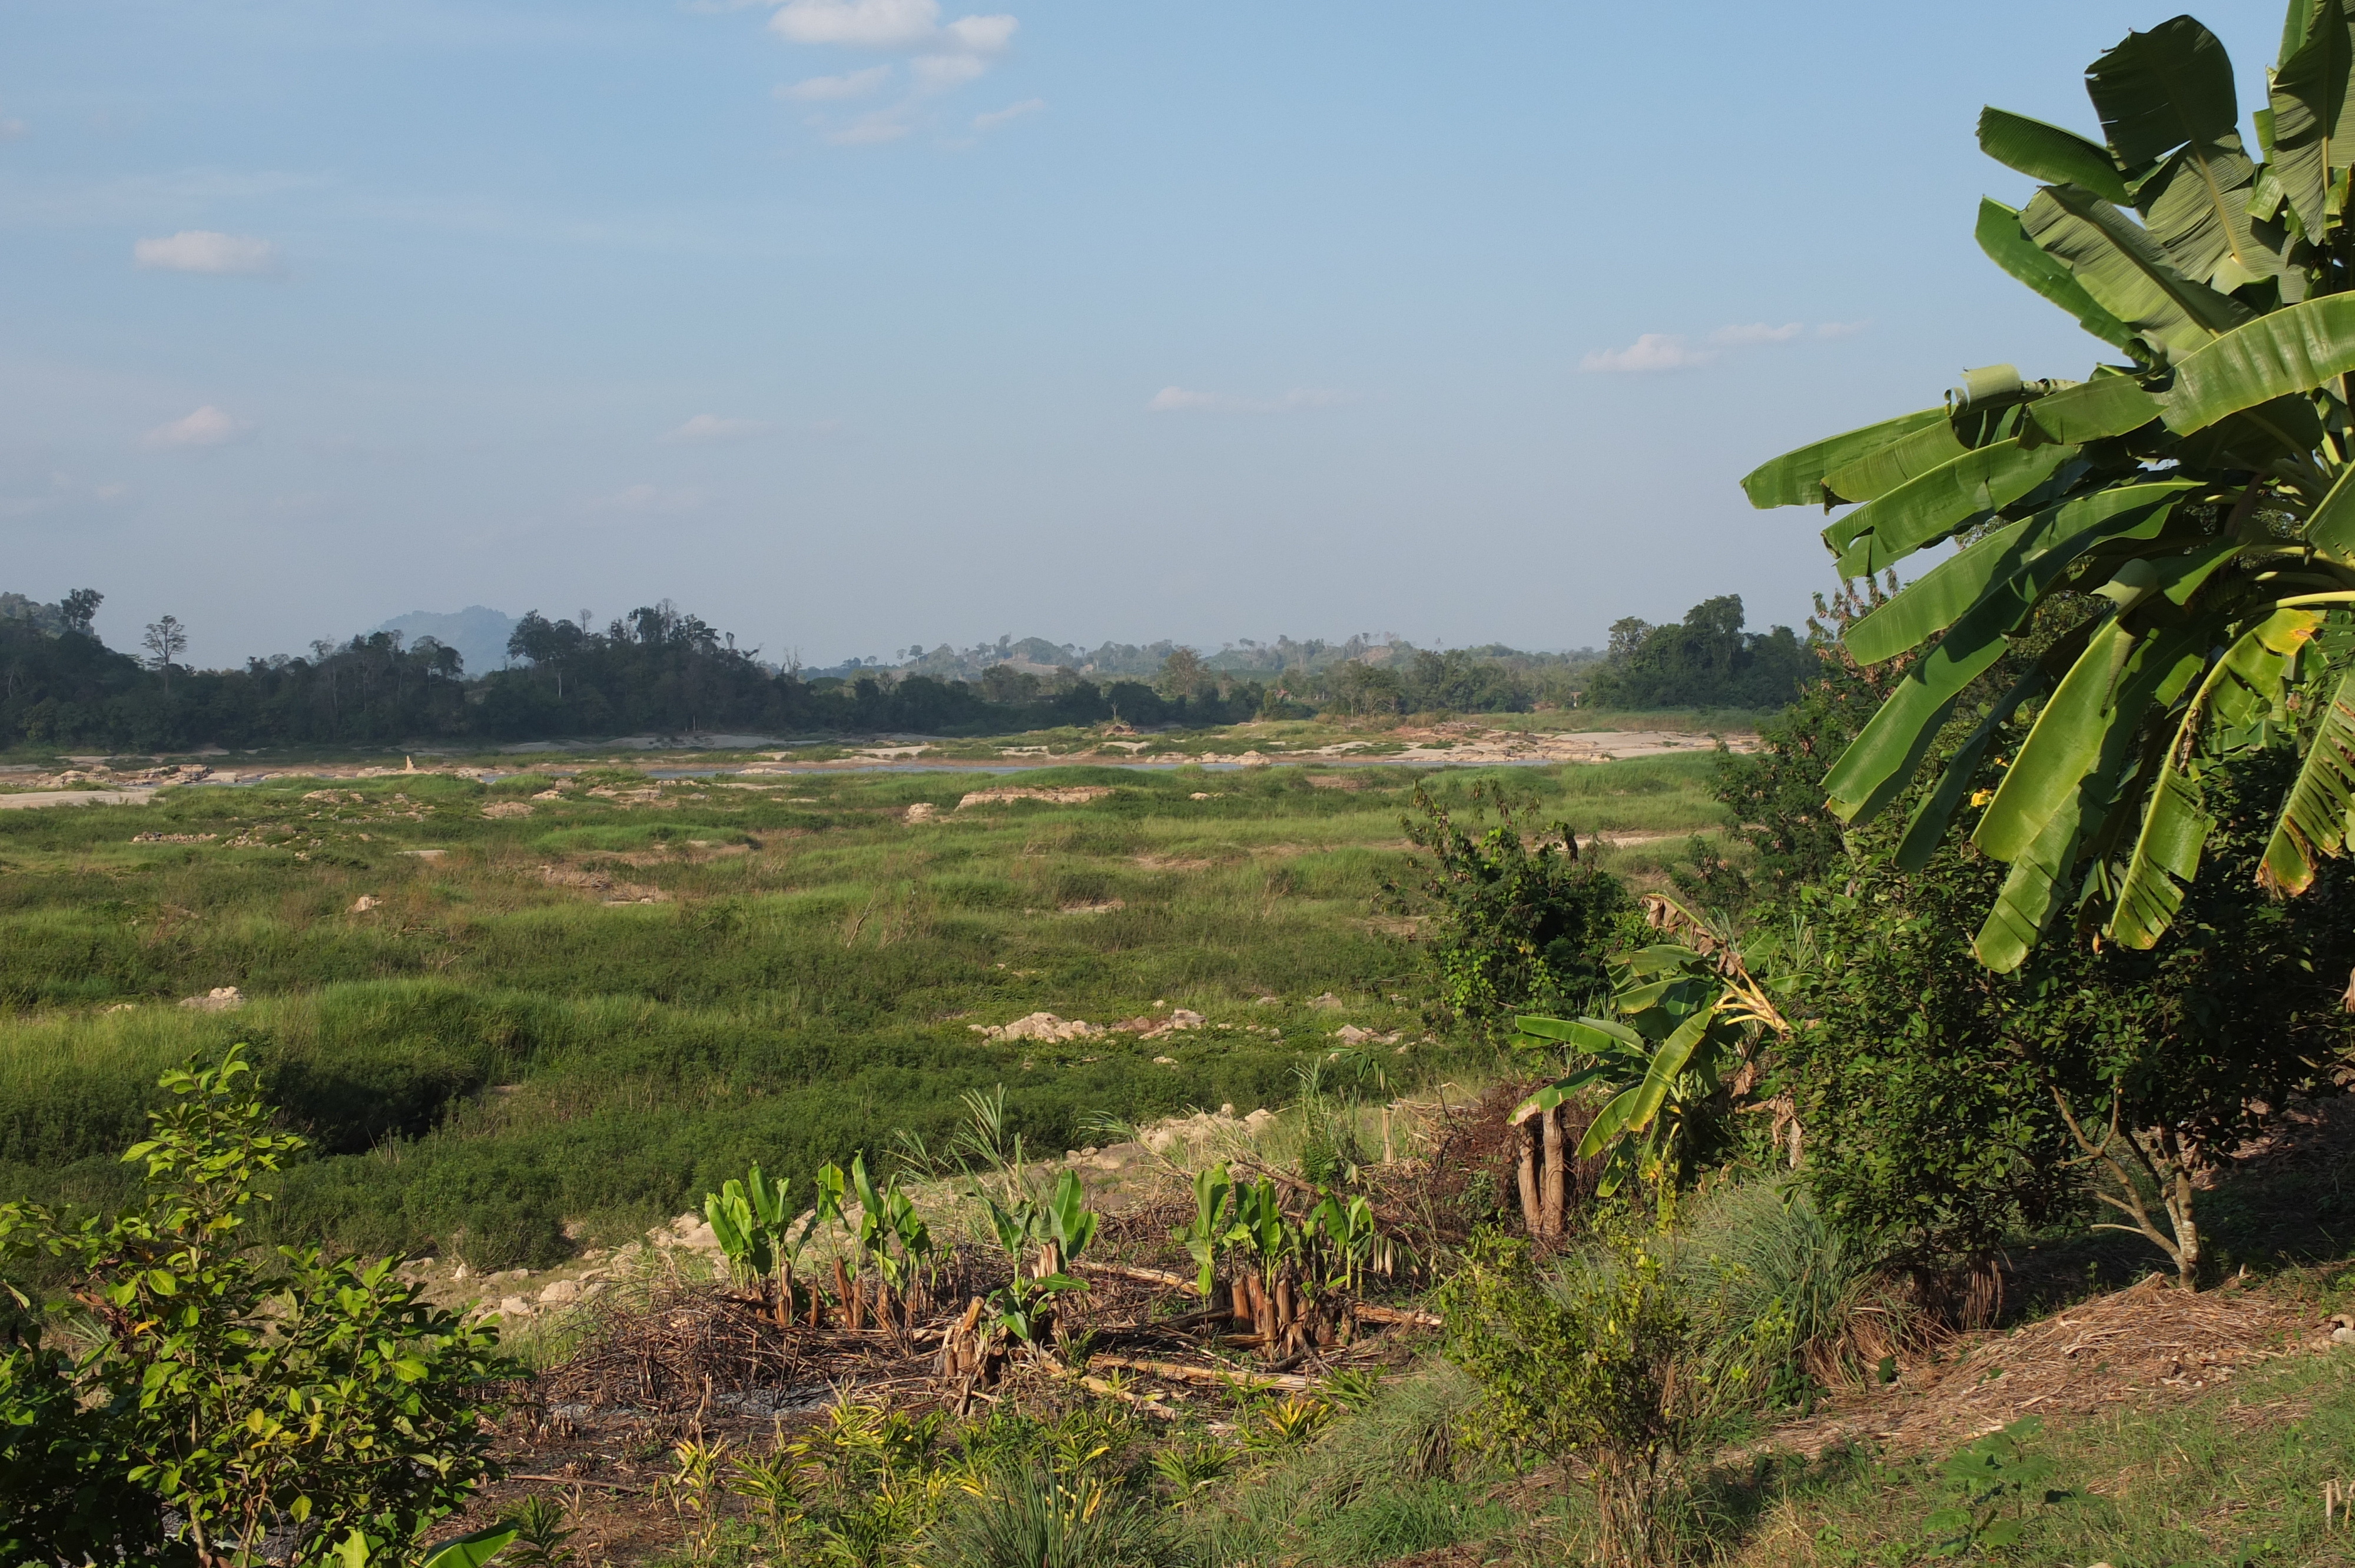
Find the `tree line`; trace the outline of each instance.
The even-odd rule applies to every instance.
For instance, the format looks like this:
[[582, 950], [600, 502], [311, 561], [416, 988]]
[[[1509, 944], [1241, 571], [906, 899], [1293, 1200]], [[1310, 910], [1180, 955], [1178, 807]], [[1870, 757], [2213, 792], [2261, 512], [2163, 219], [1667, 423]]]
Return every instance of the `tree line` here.
[[[851, 733], [986, 733], [1123, 722], [1141, 727], [1213, 725], [1320, 714], [1508, 713], [1593, 701], [1556, 669], [1531, 673], [1484, 651], [1409, 651], [1380, 664], [1360, 660], [1261, 678], [1219, 670], [1191, 648], [1174, 647], [1153, 679], [1088, 679], [1066, 669], [1046, 675], [999, 664], [973, 681], [892, 672], [811, 677], [764, 662], [732, 636], [665, 600], [597, 626], [529, 612], [517, 624], [508, 644], [510, 667], [469, 675], [457, 652], [433, 639], [382, 630], [213, 671], [183, 664], [188, 629], [170, 615], [144, 628], [144, 658], [105, 645], [91, 623], [103, 596], [84, 588], [50, 606], [9, 594], [0, 607], [0, 746], [155, 749], [446, 739], [503, 741], [645, 732]], [[1785, 628], [1764, 637], [1743, 634], [1738, 597], [1699, 606], [1681, 625], [1620, 637], [1592, 683], [1640, 706], [1771, 705], [1793, 695], [1815, 655]]]

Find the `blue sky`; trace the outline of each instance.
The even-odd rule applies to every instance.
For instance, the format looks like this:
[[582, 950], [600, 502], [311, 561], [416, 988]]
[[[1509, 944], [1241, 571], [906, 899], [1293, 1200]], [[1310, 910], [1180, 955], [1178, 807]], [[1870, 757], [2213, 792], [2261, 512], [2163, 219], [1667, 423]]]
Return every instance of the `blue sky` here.
[[[2081, 70], [2102, 49], [2169, 12], [2100, 0], [1971, 5], [1268, 3], [1153, 6], [1047, 0], [754, 0], [324, 4], [319, 0], [5, 0], [0, 38], [0, 587], [49, 599], [83, 585], [108, 594], [99, 629], [120, 647], [165, 611], [189, 623], [201, 663], [299, 648], [413, 609], [614, 613], [666, 595], [772, 653], [815, 662], [1009, 633], [1082, 641], [1399, 633], [1423, 643], [1593, 644], [1620, 615], [1668, 620], [1706, 595], [1742, 593], [1756, 624], [1797, 619], [1829, 573], [1808, 514], [1751, 512], [1735, 482], [1755, 462], [1812, 437], [1934, 402], [1963, 366], [2011, 359], [2031, 374], [2083, 375], [2100, 346], [1986, 263], [1968, 238], [1977, 196], [2027, 194], [1971, 141], [1983, 101], [2094, 130]], [[2200, 10], [2234, 54], [2247, 111], [2281, 26], [2271, 0]]]

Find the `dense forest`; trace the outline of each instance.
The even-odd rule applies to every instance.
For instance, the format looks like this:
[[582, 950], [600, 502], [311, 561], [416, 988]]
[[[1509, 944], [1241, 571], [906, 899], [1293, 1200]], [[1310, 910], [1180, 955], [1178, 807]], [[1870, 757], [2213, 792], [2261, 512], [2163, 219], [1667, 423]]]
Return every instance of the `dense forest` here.
[[1169, 647], [1152, 677], [1092, 678], [1068, 666], [990, 665], [971, 681], [892, 670], [817, 676], [765, 663], [729, 635], [664, 600], [597, 628], [530, 612], [514, 629], [507, 667], [469, 676], [457, 652], [432, 639], [381, 630], [216, 671], [184, 666], [185, 629], [170, 617], [146, 629], [144, 658], [106, 646], [91, 626], [101, 595], [85, 588], [53, 605], [0, 595], [0, 747], [164, 748], [457, 739], [504, 741], [648, 732], [979, 734], [1119, 721], [1139, 726], [1229, 724], [1262, 717], [1524, 712], [1541, 706], [1769, 706], [1790, 699], [1817, 657], [1786, 629], [1747, 636], [1738, 597], [1709, 600], [1674, 628], [1623, 620], [1601, 666], [1573, 666], [1499, 648], [1428, 652], [1395, 642], [1263, 675], [1246, 675], [1185, 647]]

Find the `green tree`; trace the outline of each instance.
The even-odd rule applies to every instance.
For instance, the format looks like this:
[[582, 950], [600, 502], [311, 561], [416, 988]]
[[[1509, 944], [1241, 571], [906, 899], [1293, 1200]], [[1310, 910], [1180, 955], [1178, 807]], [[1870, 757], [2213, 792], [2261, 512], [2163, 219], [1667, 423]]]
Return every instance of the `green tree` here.
[[1436, 1012], [1485, 1029], [1500, 1028], [1516, 1011], [1574, 1014], [1597, 1008], [1611, 991], [1603, 957], [1628, 900], [1620, 881], [1579, 856], [1574, 833], [1566, 823], [1528, 837], [1501, 786], [1477, 783], [1468, 803], [1475, 820], [1492, 807], [1498, 820], [1476, 836], [1457, 824], [1452, 812], [1419, 784], [1412, 796], [1417, 814], [1401, 819], [1407, 837], [1432, 858], [1414, 868], [1429, 874], [1413, 891], [1386, 883], [1386, 897], [1392, 910], [1419, 918], [1422, 941], [1436, 972]]
[[1815, 671], [1816, 654], [1787, 628], [1778, 627], [1764, 634], [1744, 633], [1744, 608], [1738, 594], [1710, 599], [1692, 608], [1679, 624], [1655, 627], [1636, 619], [1624, 620], [1612, 626], [1606, 661], [1586, 687], [1591, 705], [1623, 709], [1726, 706], [1773, 707], [1789, 702]]
[[493, 1474], [485, 1406], [495, 1381], [513, 1372], [496, 1354], [496, 1330], [441, 1312], [392, 1274], [393, 1261], [325, 1260], [317, 1250], [282, 1246], [267, 1258], [242, 1234], [263, 1181], [304, 1148], [302, 1139], [275, 1131], [239, 1046], [215, 1066], [165, 1074], [176, 1103], [152, 1115], [154, 1135], [123, 1156], [144, 1166], [144, 1202], [110, 1221], [71, 1222], [33, 1204], [0, 1203], [0, 1259], [63, 1272], [67, 1301], [82, 1308], [96, 1341], [70, 1356], [44, 1328], [28, 1292], [10, 1284], [0, 1301], [0, 1560], [135, 1559], [219, 1568], [250, 1562], [268, 1532], [292, 1531], [282, 1561], [321, 1564], [381, 1550], [400, 1557]]
[[1762, 466], [1743, 481], [1753, 504], [1849, 506], [1823, 531], [1844, 577], [1873, 577], [1947, 539], [1965, 546], [1845, 633], [1849, 653], [1870, 667], [1926, 648], [1826, 778], [1832, 811], [1865, 823], [1903, 796], [1966, 692], [2051, 605], [2073, 599], [2090, 608], [1997, 698], [1916, 806], [1904, 863], [1919, 867], [1966, 803], [1984, 759], [2008, 758], [1970, 836], [1978, 851], [2009, 866], [1973, 944], [1980, 962], [2010, 970], [2064, 915], [2119, 945], [2148, 948], [2176, 917], [2216, 821], [2211, 788], [2261, 750], [2294, 747], [2306, 761], [2279, 800], [2255, 875], [2282, 895], [2305, 891], [2322, 858], [2342, 853], [2355, 787], [2354, 488], [2347, 373], [2355, 369], [2355, 255], [2339, 199], [2355, 156], [2355, 25], [2341, 0], [2292, 0], [2252, 160], [2240, 132], [2232, 67], [2215, 37], [2188, 16], [2129, 36], [2086, 72], [2103, 142], [1993, 108], [1981, 115], [1981, 148], [2041, 185], [2022, 209], [1984, 200], [1976, 232], [1988, 256], [2124, 357], [2077, 382], [2025, 377], [2008, 365], [1971, 372], [1942, 404], [1817, 442]]

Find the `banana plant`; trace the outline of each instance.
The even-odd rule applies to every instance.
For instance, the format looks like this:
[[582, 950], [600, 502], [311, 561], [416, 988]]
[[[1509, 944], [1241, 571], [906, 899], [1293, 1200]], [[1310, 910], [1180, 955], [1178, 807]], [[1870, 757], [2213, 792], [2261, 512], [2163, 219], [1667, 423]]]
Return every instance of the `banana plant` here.
[[[503, 1524], [456, 1538], [418, 1560], [418, 1568], [484, 1568], [513, 1542], [519, 1531], [512, 1524]], [[332, 1549], [330, 1555], [340, 1568], [390, 1568], [390, 1563], [379, 1543], [356, 1529]]]
[[1654, 1177], [1675, 1170], [1698, 1139], [1699, 1128], [1721, 1090], [1748, 1091], [1761, 1038], [1790, 1032], [1773, 998], [1774, 982], [1754, 979], [1741, 950], [1702, 920], [1666, 895], [1649, 895], [1643, 901], [1647, 920], [1666, 939], [1611, 957], [1615, 1019], [1517, 1017], [1517, 1044], [1547, 1049], [1567, 1048], [1579, 1065], [1517, 1106], [1509, 1119], [1517, 1126], [1595, 1088], [1608, 1097], [1575, 1148], [1579, 1160], [1605, 1159], [1595, 1190], [1600, 1196], [1613, 1195], [1631, 1175]]
[[1325, 1245], [1324, 1285], [1329, 1289], [1356, 1291], [1366, 1270], [1379, 1265], [1387, 1247], [1377, 1227], [1370, 1202], [1364, 1195], [1353, 1195], [1345, 1202], [1339, 1194], [1327, 1193], [1309, 1217], [1309, 1227]]
[[[1076, 1173], [1065, 1171], [1054, 1201], [1029, 1193], [1007, 1204], [985, 1192], [976, 1192], [993, 1234], [1011, 1267], [1010, 1280], [991, 1297], [996, 1326], [1026, 1343], [1038, 1344], [1050, 1320], [1042, 1308], [1054, 1294], [1088, 1288], [1085, 1282], [1061, 1271], [1062, 1257], [1075, 1255], [1094, 1234], [1096, 1216], [1084, 1211], [1051, 1219], [1050, 1213], [1068, 1189], [1078, 1187]], [[1065, 1235], [1084, 1232], [1071, 1253], [1059, 1255], [1055, 1237], [1059, 1224]], [[1033, 1250], [1038, 1264], [1053, 1258], [1054, 1267], [1036, 1267]]]
[[1262, 1283], [1272, 1281], [1293, 1245], [1294, 1228], [1283, 1212], [1281, 1189], [1272, 1181], [1237, 1182], [1234, 1189], [1233, 1221], [1227, 1233], [1228, 1245], [1241, 1248], [1252, 1258]]
[[900, 1186], [896, 1172], [879, 1190], [866, 1170], [862, 1155], [855, 1156], [848, 1182], [859, 1206], [860, 1217], [853, 1235], [862, 1258], [870, 1260], [890, 1296], [905, 1298], [929, 1264], [933, 1249], [929, 1229]]
[[1829, 810], [1855, 825], [1908, 802], [1899, 863], [1917, 870], [1973, 805], [1972, 843], [2010, 869], [1974, 942], [1984, 966], [2009, 971], [2063, 920], [2126, 947], [2149, 948], [2175, 919], [2213, 822], [2206, 786], [2263, 748], [2296, 747], [2304, 763], [2278, 802], [2259, 881], [2284, 896], [2305, 891], [2324, 859], [2345, 853], [2355, 798], [2355, 656], [2343, 631], [2355, 604], [2355, 241], [2347, 215], [2355, 150], [2355, 0], [2290, 0], [2280, 54], [2245, 139], [2230, 62], [2214, 35], [2189, 16], [2128, 36], [2086, 71], [2099, 139], [1991, 107], [1977, 123], [1981, 149], [2040, 186], [2021, 207], [1983, 200], [1976, 237], [1989, 258], [2113, 351], [2077, 380], [2028, 377], [2009, 365], [1971, 371], [1942, 403], [1817, 441], [1762, 465], [1742, 482], [1755, 506], [1818, 505], [1836, 514], [1822, 535], [1844, 577], [1871, 577], [1950, 540], [1960, 546], [1844, 632], [1844, 646], [1864, 665], [1908, 660], [1892, 693], [1826, 777]]
[[1218, 1259], [1234, 1219], [1237, 1189], [1224, 1163], [1218, 1163], [1195, 1173], [1192, 1183], [1197, 1208], [1188, 1224], [1173, 1231], [1172, 1239], [1179, 1241], [1197, 1265], [1198, 1293], [1207, 1301], [1216, 1288]]

